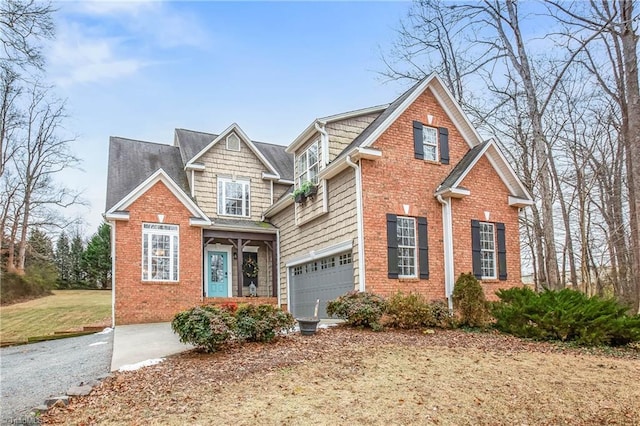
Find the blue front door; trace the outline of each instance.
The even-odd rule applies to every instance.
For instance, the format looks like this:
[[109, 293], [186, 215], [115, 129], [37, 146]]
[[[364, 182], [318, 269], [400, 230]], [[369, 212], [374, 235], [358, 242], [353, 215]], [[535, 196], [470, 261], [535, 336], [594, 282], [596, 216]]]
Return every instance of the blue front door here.
[[227, 252], [209, 251], [208, 254], [208, 258], [207, 297], [228, 297], [228, 279], [227, 256]]

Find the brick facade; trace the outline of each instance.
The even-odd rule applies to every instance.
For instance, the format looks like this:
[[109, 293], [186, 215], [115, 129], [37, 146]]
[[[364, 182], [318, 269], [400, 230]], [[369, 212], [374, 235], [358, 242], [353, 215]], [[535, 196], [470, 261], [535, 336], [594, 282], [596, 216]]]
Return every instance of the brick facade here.
[[[398, 291], [420, 293], [429, 299], [445, 299], [442, 206], [433, 195], [437, 188], [470, 148], [429, 89], [418, 97], [376, 141], [372, 147], [383, 152], [382, 158], [374, 161], [362, 160], [362, 167], [366, 281], [368, 291], [388, 296]], [[483, 157], [476, 165], [462, 184], [471, 191], [472, 195], [462, 200], [453, 200], [454, 248], [455, 276], [471, 270], [471, 219], [485, 220], [484, 211], [491, 211], [491, 221], [505, 222], [506, 227], [509, 280], [482, 284], [488, 296], [492, 295], [495, 288], [520, 284], [520, 268], [518, 218], [518, 209], [508, 206], [506, 187], [488, 161]], [[398, 216], [427, 217], [430, 279], [388, 279], [386, 217], [387, 212]], [[447, 127], [449, 134], [450, 165], [446, 165], [414, 158], [413, 120], [427, 124], [427, 115], [433, 115], [432, 127]]]
[[[115, 256], [113, 260], [115, 267], [115, 325], [170, 321], [177, 312], [201, 303], [203, 291], [202, 276], [202, 242], [201, 229], [189, 225], [190, 213], [162, 182], [158, 182], [130, 205], [128, 221], [115, 220]], [[159, 223], [158, 215], [164, 215], [163, 223], [179, 225], [179, 282], [154, 282], [142, 281], [142, 223]]]

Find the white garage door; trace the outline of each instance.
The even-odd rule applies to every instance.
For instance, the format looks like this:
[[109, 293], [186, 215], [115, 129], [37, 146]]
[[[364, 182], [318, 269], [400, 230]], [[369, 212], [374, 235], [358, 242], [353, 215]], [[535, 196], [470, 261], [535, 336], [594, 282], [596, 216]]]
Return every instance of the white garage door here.
[[351, 252], [331, 256], [289, 268], [290, 297], [291, 311], [295, 317], [313, 317], [316, 300], [320, 300], [318, 318], [328, 318], [326, 311], [326, 302], [355, 289], [354, 288], [354, 275]]

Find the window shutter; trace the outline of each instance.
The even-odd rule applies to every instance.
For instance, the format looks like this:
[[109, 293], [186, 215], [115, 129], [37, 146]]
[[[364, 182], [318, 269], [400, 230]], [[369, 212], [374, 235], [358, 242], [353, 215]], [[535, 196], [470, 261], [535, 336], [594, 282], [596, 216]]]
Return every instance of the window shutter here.
[[420, 279], [429, 279], [428, 247], [428, 240], [427, 217], [417, 217], [418, 231], [418, 238], [419, 260], [419, 273]]
[[481, 279], [482, 275], [481, 260], [480, 233], [480, 223], [476, 220], [472, 220], [471, 223], [472, 249], [472, 256], [473, 274], [477, 279]]
[[416, 159], [424, 160], [423, 134], [423, 124], [417, 121], [413, 121], [413, 126], [414, 148], [414, 155]]
[[448, 129], [440, 127], [439, 130], [439, 142], [440, 160], [441, 164], [449, 164], [449, 152], [448, 133]]
[[506, 280], [507, 278], [506, 248], [505, 233], [505, 227], [504, 223], [496, 223], [497, 235], [497, 246], [498, 266], [499, 280]]
[[388, 259], [388, 278], [398, 278], [399, 273], [398, 262], [398, 252], [397, 229], [397, 216], [393, 214], [387, 214], [387, 225]]

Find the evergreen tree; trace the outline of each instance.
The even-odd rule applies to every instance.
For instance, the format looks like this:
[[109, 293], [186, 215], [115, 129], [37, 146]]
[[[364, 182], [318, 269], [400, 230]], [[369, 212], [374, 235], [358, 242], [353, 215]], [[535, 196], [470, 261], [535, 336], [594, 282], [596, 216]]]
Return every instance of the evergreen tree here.
[[55, 262], [57, 269], [58, 267], [59, 279], [58, 286], [62, 288], [68, 288], [70, 284], [71, 264], [69, 240], [64, 230], [60, 235], [56, 245]]
[[70, 280], [72, 284], [77, 285], [84, 286], [86, 274], [82, 266], [82, 262], [84, 251], [84, 242], [79, 232], [76, 232], [71, 241], [70, 248]]
[[30, 232], [30, 235], [28, 241], [28, 246], [27, 255], [25, 259], [25, 266], [28, 267], [40, 263], [50, 263], [54, 261], [54, 254], [52, 241], [46, 234], [37, 228]]
[[87, 275], [87, 279], [91, 284], [96, 285], [102, 288], [111, 288], [111, 271], [112, 273], [111, 256], [110, 225], [106, 223], [102, 223], [99, 227], [97, 232], [91, 238], [87, 245], [83, 258], [83, 268]]

